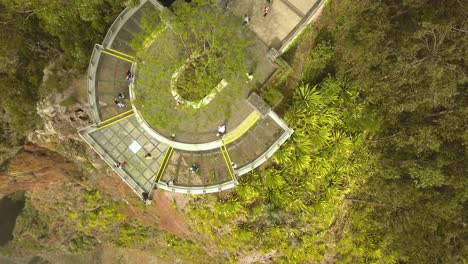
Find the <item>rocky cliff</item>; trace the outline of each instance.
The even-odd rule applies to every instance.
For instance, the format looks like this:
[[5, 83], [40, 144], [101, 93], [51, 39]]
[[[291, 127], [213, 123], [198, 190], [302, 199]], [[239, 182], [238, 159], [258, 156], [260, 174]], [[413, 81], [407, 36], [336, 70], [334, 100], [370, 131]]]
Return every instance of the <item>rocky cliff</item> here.
[[81, 174], [77, 166], [72, 162], [67, 160], [60, 155], [47, 149], [34, 145], [25, 145], [9, 163], [6, 169], [0, 173], [0, 194], [7, 194], [23, 190], [30, 191], [30, 193], [43, 192], [48, 192], [53, 193], [55, 188], [59, 188], [63, 185], [72, 182], [81, 178]]

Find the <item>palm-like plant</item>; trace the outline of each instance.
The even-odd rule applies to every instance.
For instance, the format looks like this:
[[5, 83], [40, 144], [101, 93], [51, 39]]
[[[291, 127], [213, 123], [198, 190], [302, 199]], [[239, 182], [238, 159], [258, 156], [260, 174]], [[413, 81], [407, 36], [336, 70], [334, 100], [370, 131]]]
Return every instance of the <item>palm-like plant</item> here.
[[272, 158], [272, 159], [276, 164], [281, 165], [288, 165], [291, 160], [291, 158], [292, 148], [287, 146], [288, 145], [284, 145], [277, 151], [275, 153]]
[[310, 87], [308, 83], [306, 84], [302, 83], [298, 88], [296, 93], [295, 94], [294, 98], [298, 103], [303, 104], [308, 108], [311, 108], [317, 102], [318, 102], [322, 101], [319, 92], [316, 90], [317, 86]]

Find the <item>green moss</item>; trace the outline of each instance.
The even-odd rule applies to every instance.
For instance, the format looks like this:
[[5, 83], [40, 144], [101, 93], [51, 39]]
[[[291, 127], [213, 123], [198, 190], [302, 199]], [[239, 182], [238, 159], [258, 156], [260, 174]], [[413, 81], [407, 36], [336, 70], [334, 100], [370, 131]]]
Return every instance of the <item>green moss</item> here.
[[93, 164], [91, 162], [87, 161], [84, 165], [85, 169], [89, 171], [93, 170], [94, 168]]
[[120, 229], [120, 231], [118, 239], [116, 244], [121, 247], [126, 247], [124, 248], [133, 247], [138, 244], [141, 244], [147, 241], [149, 237], [148, 238], [149, 231], [148, 233], [148, 228], [138, 225], [134, 226], [136, 225], [124, 224]]
[[69, 251], [73, 253], [83, 253], [92, 249], [98, 244], [98, 242], [95, 237], [85, 235], [81, 235], [73, 238], [69, 241], [67, 246], [68, 246]]

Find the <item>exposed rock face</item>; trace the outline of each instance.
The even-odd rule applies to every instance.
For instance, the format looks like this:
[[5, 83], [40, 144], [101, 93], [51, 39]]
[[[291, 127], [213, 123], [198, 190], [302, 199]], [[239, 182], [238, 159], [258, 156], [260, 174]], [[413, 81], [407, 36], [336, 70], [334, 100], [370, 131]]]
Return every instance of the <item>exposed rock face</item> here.
[[82, 164], [89, 163], [95, 168], [99, 169], [106, 168], [105, 164], [94, 151], [87, 147], [80, 137], [77, 131], [92, 124], [92, 120], [90, 120], [90, 111], [87, 99], [86, 77], [72, 80], [68, 88], [61, 93], [54, 93], [43, 99], [37, 105], [37, 112], [43, 121], [43, 127], [34, 131], [28, 135], [28, 141], [37, 145], [57, 152], [69, 159]]
[[37, 110], [38, 115], [43, 119], [44, 123], [43, 129], [34, 131], [39, 136], [54, 136], [61, 140], [72, 139], [77, 140], [81, 140], [77, 132], [78, 129], [88, 126], [92, 123], [87, 112], [87, 107], [78, 102], [69, 107], [62, 106], [57, 99], [58, 96], [51, 96], [38, 103]]
[[0, 194], [7, 194], [22, 190], [37, 191], [45, 191], [50, 190], [77, 179], [82, 178], [81, 173], [75, 164], [66, 160], [58, 154], [47, 149], [31, 145], [26, 145], [10, 162], [6, 170], [0, 173]]

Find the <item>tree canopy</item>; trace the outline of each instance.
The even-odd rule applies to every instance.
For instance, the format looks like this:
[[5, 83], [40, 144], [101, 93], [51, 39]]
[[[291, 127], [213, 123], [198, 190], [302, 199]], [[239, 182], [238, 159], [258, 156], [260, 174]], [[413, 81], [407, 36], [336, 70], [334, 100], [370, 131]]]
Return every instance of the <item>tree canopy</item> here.
[[[386, 252], [394, 254], [396, 260], [412, 263], [453, 263], [461, 260], [467, 253], [465, 248], [460, 244], [466, 234], [462, 228], [466, 220], [467, 164], [466, 149], [467, 139], [466, 122], [468, 97], [467, 90], [467, 17], [466, 6], [459, 1], [408, 1], [398, 2], [352, 1], [343, 0], [333, 2], [326, 8], [315, 41], [315, 47], [310, 54], [310, 72], [304, 76], [314, 83], [329, 73], [347, 79], [359, 88], [360, 97], [368, 102], [367, 112], [378, 120], [378, 129], [368, 134], [368, 143], [375, 162], [370, 165], [374, 173], [358, 192], [351, 195], [355, 198], [351, 227], [345, 234], [341, 250], [344, 262], [380, 258], [371, 254], [380, 246]], [[356, 251], [360, 246], [362, 251]]]
[[[121, 1], [98, 0], [94, 1], [42, 1], [30, 0], [26, 1], [14, 0], [5, 0], [0, 3], [0, 79], [0, 92], [4, 95], [0, 99], [0, 106], [4, 111], [8, 125], [12, 129], [21, 133], [35, 127], [38, 120], [35, 111], [35, 105], [41, 96], [39, 91], [43, 78], [43, 71], [46, 66], [59, 61], [59, 67], [66, 71], [78, 69], [83, 70], [87, 65], [94, 43], [101, 41], [107, 29], [123, 6]], [[43, 87], [51, 91], [55, 90], [49, 87]], [[66, 86], [66, 82], [60, 85]]]
[[[136, 104], [142, 112], [146, 120], [151, 124], [157, 127], [176, 127], [179, 120], [201, 116], [208, 119], [215, 114], [227, 112], [236, 96], [240, 95], [244, 89], [248, 90], [246, 82], [248, 50], [249, 43], [243, 29], [238, 20], [229, 13], [223, 12], [211, 1], [197, 1], [186, 3], [182, 2], [175, 5], [172, 12], [166, 11], [159, 14], [147, 14], [142, 18], [143, 32], [136, 37], [133, 46], [138, 52], [139, 60], [136, 77]], [[215, 92], [215, 98], [208, 104], [217, 110], [213, 113], [189, 107], [187, 102], [199, 102], [223, 83], [227, 84], [223, 89]], [[180, 111], [172, 112], [167, 109], [173, 109], [177, 101], [171, 93], [171, 89], [175, 90], [180, 96]]]

